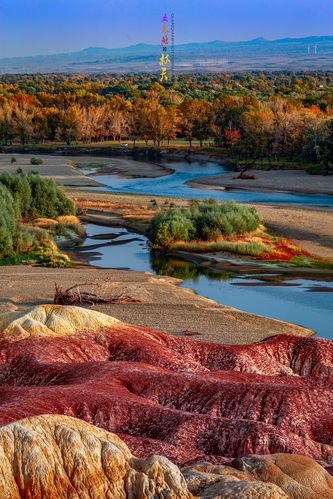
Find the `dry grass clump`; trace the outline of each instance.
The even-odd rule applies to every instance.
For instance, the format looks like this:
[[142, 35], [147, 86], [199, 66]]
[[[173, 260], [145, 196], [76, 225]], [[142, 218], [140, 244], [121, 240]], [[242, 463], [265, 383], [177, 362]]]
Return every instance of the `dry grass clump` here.
[[283, 262], [301, 265], [315, 264], [320, 263], [320, 259], [315, 258], [312, 254], [300, 247], [292, 241], [284, 238], [280, 238], [267, 234], [264, 230], [261, 232], [257, 230], [253, 233], [224, 238], [219, 238], [212, 242], [199, 240], [187, 242], [183, 241], [176, 241], [170, 249], [195, 253], [211, 253], [226, 252], [239, 255], [253, 257], [258, 260], [262, 260], [276, 262]]
[[49, 231], [50, 235], [55, 236], [55, 235], [67, 237], [68, 239], [72, 239], [72, 234], [74, 233], [81, 237], [85, 237], [85, 230], [78, 217], [71, 215], [62, 215], [56, 219], [41, 217], [34, 220], [29, 226], [39, 228]]
[[147, 205], [133, 203], [105, 201], [101, 200], [87, 200], [79, 198], [76, 198], [76, 205], [78, 208], [80, 215], [86, 216], [85, 215], [89, 214], [88, 210], [91, 209], [100, 211], [104, 215], [108, 212], [113, 214], [117, 214], [125, 220], [138, 222], [149, 223], [152, 217], [156, 214], [157, 210]]
[[45, 228], [45, 229], [49, 228], [58, 224], [58, 221], [50, 218], [46, 218], [43, 217], [35, 219], [31, 222], [34, 227]]
[[21, 254], [25, 254], [30, 253], [37, 249], [44, 248], [48, 248], [55, 253], [57, 251], [57, 247], [55, 243], [47, 230], [37, 227], [28, 226], [26, 225], [18, 231], [17, 237], [15, 241], [15, 246], [17, 253]]
[[260, 241], [246, 241], [220, 240], [215, 242], [197, 241], [193, 241], [188, 243], [180, 242], [173, 245], [172, 249], [182, 251], [186, 251], [198, 253], [223, 252], [228, 252], [246, 256], [258, 257], [264, 253], [269, 252], [270, 248], [269, 246]]
[[65, 225], [70, 225], [68, 226], [76, 225], [80, 225], [81, 222], [80, 222], [79, 218], [73, 215], [60, 215], [62, 216], [58, 216], [56, 220], [60, 223], [62, 223]]

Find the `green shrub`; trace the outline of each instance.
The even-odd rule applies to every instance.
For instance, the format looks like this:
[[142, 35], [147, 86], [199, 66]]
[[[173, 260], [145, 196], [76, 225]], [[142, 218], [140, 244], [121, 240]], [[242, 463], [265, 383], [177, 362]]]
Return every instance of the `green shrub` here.
[[75, 208], [73, 202], [67, 197], [62, 189], [58, 186], [54, 180], [46, 177], [41, 177], [40, 175], [31, 173], [27, 174], [18, 174], [2, 173], [0, 176], [0, 184], [5, 185], [12, 195], [14, 199], [16, 212], [19, 219], [27, 220], [31, 220], [35, 218], [44, 217], [55, 218], [61, 215], [71, 215], [75, 213]]
[[12, 196], [5, 186], [0, 184], [0, 257], [5, 257], [11, 255], [13, 252], [13, 245], [17, 227], [17, 220], [14, 201]]
[[173, 208], [165, 212], [161, 212], [156, 215], [151, 222], [149, 229], [149, 238], [153, 247], [166, 249], [168, 247], [174, 242], [178, 240], [186, 241], [190, 241], [195, 233], [195, 228], [191, 219], [186, 214], [183, 210]]
[[33, 174], [29, 174], [28, 176], [32, 194], [32, 200], [30, 208], [30, 218], [44, 217], [55, 218], [60, 215], [71, 215], [75, 213], [74, 203], [69, 199], [53, 179]]
[[251, 232], [257, 229], [260, 224], [260, 220], [256, 208], [238, 204], [234, 202], [218, 203], [213, 200], [206, 200], [202, 202], [193, 202], [190, 207], [181, 209], [175, 209], [173, 208], [158, 214], [152, 219], [148, 234], [153, 247], [165, 249], [177, 241], [182, 241], [189, 242], [195, 240], [213, 241], [225, 236], [229, 236]]
[[192, 216], [196, 221], [196, 225], [197, 231], [196, 238], [208, 241], [216, 239], [221, 236], [226, 235], [242, 234], [253, 231], [258, 228], [260, 221], [258, 214], [255, 208], [235, 203], [231, 201], [225, 203], [219, 204], [211, 200], [195, 205], [191, 205], [190, 209]]
[[11, 161], [12, 164], [16, 162], [17, 161], [15, 157], [13, 157], [12, 156]]
[[40, 158], [32, 157], [30, 161], [31, 165], [41, 165], [43, 164], [43, 160]]
[[27, 174], [19, 173], [15, 175], [5, 172], [0, 175], [0, 259], [7, 262], [22, 261], [21, 257], [27, 261], [34, 258], [40, 261], [42, 256], [44, 264], [48, 262], [53, 265], [65, 265], [64, 257], [58, 258], [59, 252], [49, 232], [39, 228], [25, 226], [18, 230], [18, 225], [36, 218], [56, 218], [63, 215], [73, 215], [75, 211], [74, 204], [57, 185], [54, 180], [42, 177], [36, 174]]
[[0, 174], [0, 183], [6, 187], [13, 197], [14, 201], [16, 214], [19, 219], [23, 218], [25, 219], [29, 217], [29, 212], [32, 201], [32, 194], [28, 176], [23, 174], [18, 174], [16, 175], [6, 172]]
[[333, 164], [331, 163], [332, 164], [326, 163], [328, 164], [321, 164], [311, 165], [306, 168], [306, 170], [309, 174], [314, 175], [332, 175], [333, 173]]
[[66, 196], [65, 192], [59, 187], [57, 185], [57, 200], [56, 202], [57, 216], [66, 215], [74, 215], [76, 211], [75, 206], [73, 202], [70, 198]]
[[29, 219], [40, 217], [56, 218], [58, 214], [58, 198], [57, 193], [58, 189], [56, 184], [53, 179], [47, 178], [43, 178], [38, 175], [30, 174], [29, 177], [29, 182], [32, 194], [32, 199], [29, 212]]

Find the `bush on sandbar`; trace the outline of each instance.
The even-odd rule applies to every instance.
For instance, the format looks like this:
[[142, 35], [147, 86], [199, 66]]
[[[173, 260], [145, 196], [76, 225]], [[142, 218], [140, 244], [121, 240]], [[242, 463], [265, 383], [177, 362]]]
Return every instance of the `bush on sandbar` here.
[[31, 165], [42, 165], [44, 163], [42, 159], [37, 157], [32, 157], [30, 161]]
[[149, 229], [149, 237], [153, 246], [160, 248], [166, 248], [176, 241], [182, 240], [183, 241], [191, 241], [194, 237], [196, 231], [192, 220], [185, 211], [177, 208], [173, 208], [165, 212], [161, 212], [156, 215], [151, 222]]
[[166, 211], [158, 213], [152, 220], [149, 229], [148, 234], [152, 247], [162, 249], [166, 249], [178, 241], [190, 242], [195, 240], [210, 241], [215, 241], [222, 237], [243, 234], [255, 231], [259, 227], [260, 223], [259, 215], [254, 207], [238, 204], [234, 202], [218, 203], [213, 200], [206, 200], [203, 202], [193, 202], [191, 206], [186, 208], [173, 208]]

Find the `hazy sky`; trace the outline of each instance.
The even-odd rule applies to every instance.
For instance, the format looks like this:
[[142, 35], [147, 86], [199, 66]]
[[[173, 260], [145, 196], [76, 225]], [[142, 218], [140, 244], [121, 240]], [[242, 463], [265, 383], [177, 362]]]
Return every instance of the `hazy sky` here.
[[269, 39], [285, 37], [299, 37], [311, 35], [333, 35], [333, 0], [95, 0], [0, 0], [0, 56], [32, 55], [74, 51], [91, 46], [116, 47], [126, 46], [140, 42], [160, 44], [160, 20], [163, 13], [174, 11], [176, 18], [176, 43], [196, 41], [227, 40], [244, 40], [262, 36]]

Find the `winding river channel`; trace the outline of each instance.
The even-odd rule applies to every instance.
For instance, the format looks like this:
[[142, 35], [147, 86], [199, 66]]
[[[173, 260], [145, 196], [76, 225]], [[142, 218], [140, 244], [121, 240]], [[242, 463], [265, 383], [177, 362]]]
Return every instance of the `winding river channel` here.
[[[228, 260], [220, 266], [221, 270], [215, 270], [178, 258], [154, 255], [150, 251], [146, 237], [122, 228], [110, 227], [87, 224], [87, 238], [76, 250], [82, 259], [96, 266], [106, 268], [122, 268], [175, 277], [182, 279], [181, 285], [226, 305], [250, 312], [296, 323], [314, 330], [322, 337], [333, 339], [333, 290], [332, 273], [315, 272], [304, 275], [296, 272], [285, 274], [279, 267], [273, 268], [264, 265], [253, 267]], [[186, 185], [187, 180], [223, 173], [223, 167], [215, 163], [185, 162], [169, 162], [165, 164], [176, 171], [171, 175], [150, 179], [139, 178], [127, 179], [112, 175], [93, 176], [96, 180], [107, 186], [108, 190], [115, 192], [200, 198], [210, 197], [220, 200], [233, 199], [237, 201], [250, 202], [292, 203], [312, 205], [333, 205], [333, 196], [276, 192], [272, 193], [234, 190], [230, 191], [196, 189]]]
[[169, 162], [161, 163], [168, 167], [173, 169], [175, 172], [169, 175], [155, 178], [138, 178], [132, 179], [122, 178], [116, 175], [100, 175], [94, 176], [94, 179], [108, 186], [108, 189], [115, 192], [122, 192], [136, 194], [142, 194], [183, 197], [203, 199], [208, 197], [223, 201], [231, 199], [240, 202], [258, 203], [256, 202], [281, 204], [282, 203], [316, 205], [328, 205], [333, 206], [333, 196], [329, 195], [311, 194], [296, 194], [284, 192], [266, 192], [239, 190], [221, 190], [192, 188], [186, 182], [203, 177], [212, 176], [226, 173], [228, 170], [219, 164], [211, 162], [201, 162], [197, 161], [187, 162]]

